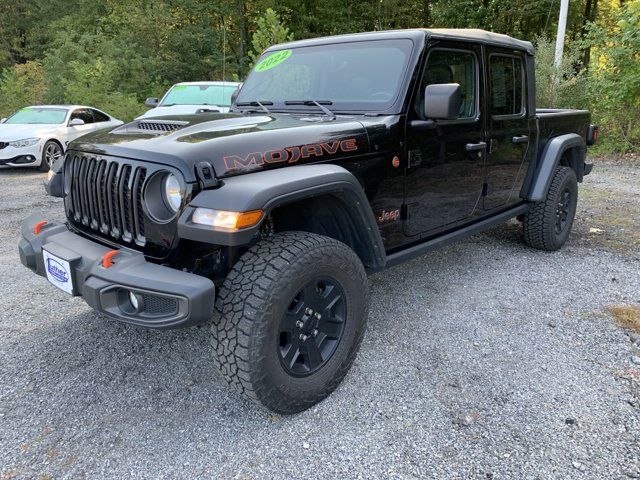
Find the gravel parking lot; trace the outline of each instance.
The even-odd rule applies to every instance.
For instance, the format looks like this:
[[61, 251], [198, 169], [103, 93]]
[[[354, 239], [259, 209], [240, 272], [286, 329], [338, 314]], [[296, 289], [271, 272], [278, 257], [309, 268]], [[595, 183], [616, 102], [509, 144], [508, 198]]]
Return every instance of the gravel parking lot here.
[[42, 211], [51, 219], [62, 219], [62, 201], [45, 196], [41, 173], [0, 169], [0, 478], [400, 478], [640, 478], [640, 367], [632, 359], [640, 350], [607, 312], [607, 306], [640, 304], [640, 168], [623, 162], [599, 164], [582, 186], [578, 218], [568, 246], [553, 255], [532, 250], [522, 245], [520, 225], [516, 221], [371, 277], [372, 303], [368, 333], [352, 370], [336, 393], [311, 410], [290, 418], [271, 415], [234, 394], [212, 368], [206, 335], [199, 329], [156, 332], [119, 324], [93, 312], [80, 299], [70, 298], [21, 266], [16, 248], [20, 223], [31, 212]]

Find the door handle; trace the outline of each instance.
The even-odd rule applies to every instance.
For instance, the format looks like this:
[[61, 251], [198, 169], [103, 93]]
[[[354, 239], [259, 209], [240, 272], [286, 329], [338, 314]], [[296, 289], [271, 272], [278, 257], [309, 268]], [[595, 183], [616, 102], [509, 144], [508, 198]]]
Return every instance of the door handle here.
[[486, 150], [487, 146], [486, 142], [479, 142], [477, 143], [467, 143], [465, 147], [467, 152], [471, 152], [483, 150]]
[[529, 141], [529, 137], [526, 135], [517, 135], [519, 136], [514, 136], [512, 139], [512, 143], [517, 144], [522, 143], [526, 143]]

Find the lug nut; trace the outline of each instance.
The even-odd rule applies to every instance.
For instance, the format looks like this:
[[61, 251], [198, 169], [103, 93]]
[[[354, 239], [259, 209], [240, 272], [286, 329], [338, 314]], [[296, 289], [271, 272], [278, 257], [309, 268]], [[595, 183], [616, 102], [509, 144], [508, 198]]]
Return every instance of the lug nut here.
[[297, 328], [301, 329], [302, 327], [303, 329], [304, 324], [305, 323], [301, 321], [297, 321], [296, 324]]
[[308, 339], [308, 336], [304, 334], [300, 334], [299, 339], [304, 342], [305, 341]]
[[318, 334], [318, 330], [316, 329], [315, 328], [312, 332], [312, 336], [315, 338]]
[[312, 315], [313, 314], [313, 310], [310, 308], [306, 308], [305, 310], [305, 314], [310, 315]]
[[321, 319], [321, 314], [319, 313], [315, 313], [315, 317], [319, 320]]

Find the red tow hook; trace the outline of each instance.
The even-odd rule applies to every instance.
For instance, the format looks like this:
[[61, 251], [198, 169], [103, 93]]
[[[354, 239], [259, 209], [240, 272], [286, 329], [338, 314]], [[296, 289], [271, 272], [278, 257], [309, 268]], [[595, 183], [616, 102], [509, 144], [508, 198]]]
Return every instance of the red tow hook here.
[[114, 262], [112, 261], [113, 257], [119, 253], [119, 250], [111, 250], [103, 255], [102, 260], [102, 267], [105, 268], [109, 268], [114, 265]]
[[45, 220], [35, 223], [33, 231], [35, 235], [36, 235], [40, 234], [42, 229], [48, 222]]

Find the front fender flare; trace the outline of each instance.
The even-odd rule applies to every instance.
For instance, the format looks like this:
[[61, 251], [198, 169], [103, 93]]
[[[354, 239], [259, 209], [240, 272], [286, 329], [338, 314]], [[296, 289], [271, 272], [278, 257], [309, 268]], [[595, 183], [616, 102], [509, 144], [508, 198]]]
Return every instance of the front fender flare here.
[[308, 198], [329, 194], [340, 198], [345, 208], [345, 212], [353, 223], [360, 237], [358, 241], [363, 243], [365, 255], [360, 257], [368, 269], [376, 270], [384, 267], [386, 260], [384, 245], [373, 213], [361, 185], [351, 173], [342, 167], [330, 164], [296, 166], [264, 171], [222, 179], [220, 188], [202, 191], [192, 200], [179, 219], [178, 228], [178, 237], [216, 245], [237, 246], [249, 244], [258, 237], [261, 225], [233, 232], [213, 230], [211, 227], [195, 224], [191, 220], [194, 210], [199, 207], [238, 212], [257, 210], [263, 210], [267, 216], [274, 208]]

